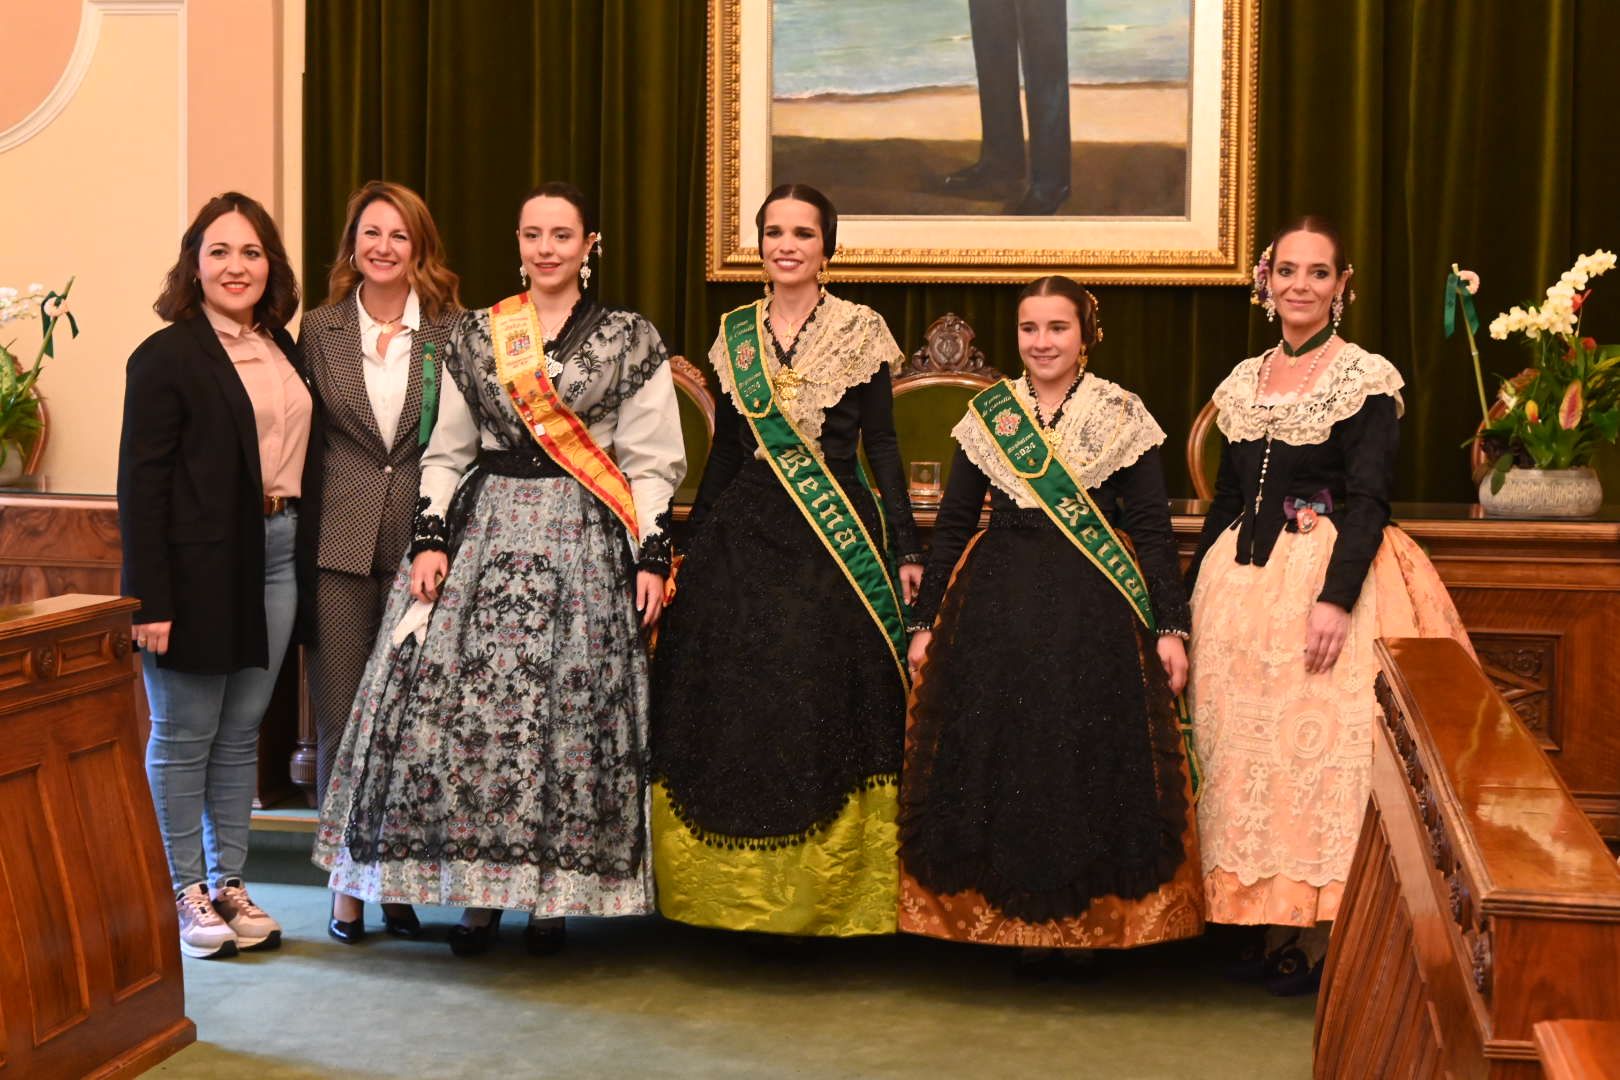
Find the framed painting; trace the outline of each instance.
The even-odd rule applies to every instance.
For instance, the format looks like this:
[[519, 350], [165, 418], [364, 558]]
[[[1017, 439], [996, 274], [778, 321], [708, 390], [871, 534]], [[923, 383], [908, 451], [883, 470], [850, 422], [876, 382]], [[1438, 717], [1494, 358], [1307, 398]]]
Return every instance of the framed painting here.
[[830, 267], [834, 280], [912, 282], [999, 282], [1064, 271], [1092, 283], [1235, 284], [1247, 282], [1253, 245], [1259, 0], [708, 0], [707, 265], [709, 280], [753, 280], [760, 275], [754, 212], [770, 189], [784, 182], [806, 182], [824, 191], [840, 210], [839, 250]]

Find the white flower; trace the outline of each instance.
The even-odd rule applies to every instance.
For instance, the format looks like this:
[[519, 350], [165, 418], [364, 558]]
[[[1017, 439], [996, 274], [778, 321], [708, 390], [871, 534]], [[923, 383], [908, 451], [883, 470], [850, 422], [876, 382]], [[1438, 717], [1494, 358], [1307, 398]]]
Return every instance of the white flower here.
[[45, 288], [43, 284], [36, 282], [29, 284], [28, 291], [29, 296], [36, 296], [41, 295], [45, 292]]
[[0, 303], [8, 303], [16, 298], [18, 291], [16, 288], [7, 286], [0, 286]]

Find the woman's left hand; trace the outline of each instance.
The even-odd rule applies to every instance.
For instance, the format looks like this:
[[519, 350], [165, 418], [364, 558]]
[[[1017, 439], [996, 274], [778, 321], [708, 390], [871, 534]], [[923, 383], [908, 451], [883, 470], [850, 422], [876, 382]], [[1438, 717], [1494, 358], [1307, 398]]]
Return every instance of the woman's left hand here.
[[1318, 601], [1313, 607], [1308, 618], [1305, 657], [1306, 671], [1311, 674], [1324, 673], [1332, 669], [1346, 640], [1350, 622], [1350, 613], [1337, 605], [1327, 601]]
[[920, 588], [924, 574], [923, 566], [913, 563], [907, 563], [899, 566], [898, 571], [903, 593], [903, 599], [906, 604], [910, 604], [914, 602]]
[[1183, 640], [1179, 636], [1166, 634], [1159, 636], [1156, 649], [1158, 657], [1166, 673], [1172, 694], [1180, 694], [1184, 689], [1188, 680], [1189, 664]]
[[637, 572], [636, 583], [636, 609], [642, 613], [641, 625], [645, 628], [649, 628], [655, 624], [660, 616], [664, 601], [665, 587], [665, 578], [653, 572], [643, 570]]

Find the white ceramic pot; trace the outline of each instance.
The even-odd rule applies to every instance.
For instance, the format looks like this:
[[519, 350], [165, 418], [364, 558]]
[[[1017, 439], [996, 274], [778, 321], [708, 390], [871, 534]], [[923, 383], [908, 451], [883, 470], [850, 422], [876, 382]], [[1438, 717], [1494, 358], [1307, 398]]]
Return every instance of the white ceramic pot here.
[[1487, 515], [1518, 518], [1573, 518], [1591, 516], [1600, 509], [1603, 499], [1601, 483], [1595, 471], [1589, 467], [1552, 470], [1513, 468], [1506, 473], [1501, 489], [1493, 494], [1491, 490], [1491, 476], [1483, 477], [1479, 487], [1479, 500]]

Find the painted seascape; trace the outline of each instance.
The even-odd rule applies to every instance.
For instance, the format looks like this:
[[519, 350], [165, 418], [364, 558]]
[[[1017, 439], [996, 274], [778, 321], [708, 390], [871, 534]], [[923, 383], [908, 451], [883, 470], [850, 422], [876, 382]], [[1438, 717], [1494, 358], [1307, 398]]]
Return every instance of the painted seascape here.
[[846, 215], [1029, 215], [1178, 218], [1186, 216], [1192, 0], [772, 0], [772, 182], [802, 181], [825, 189]]

